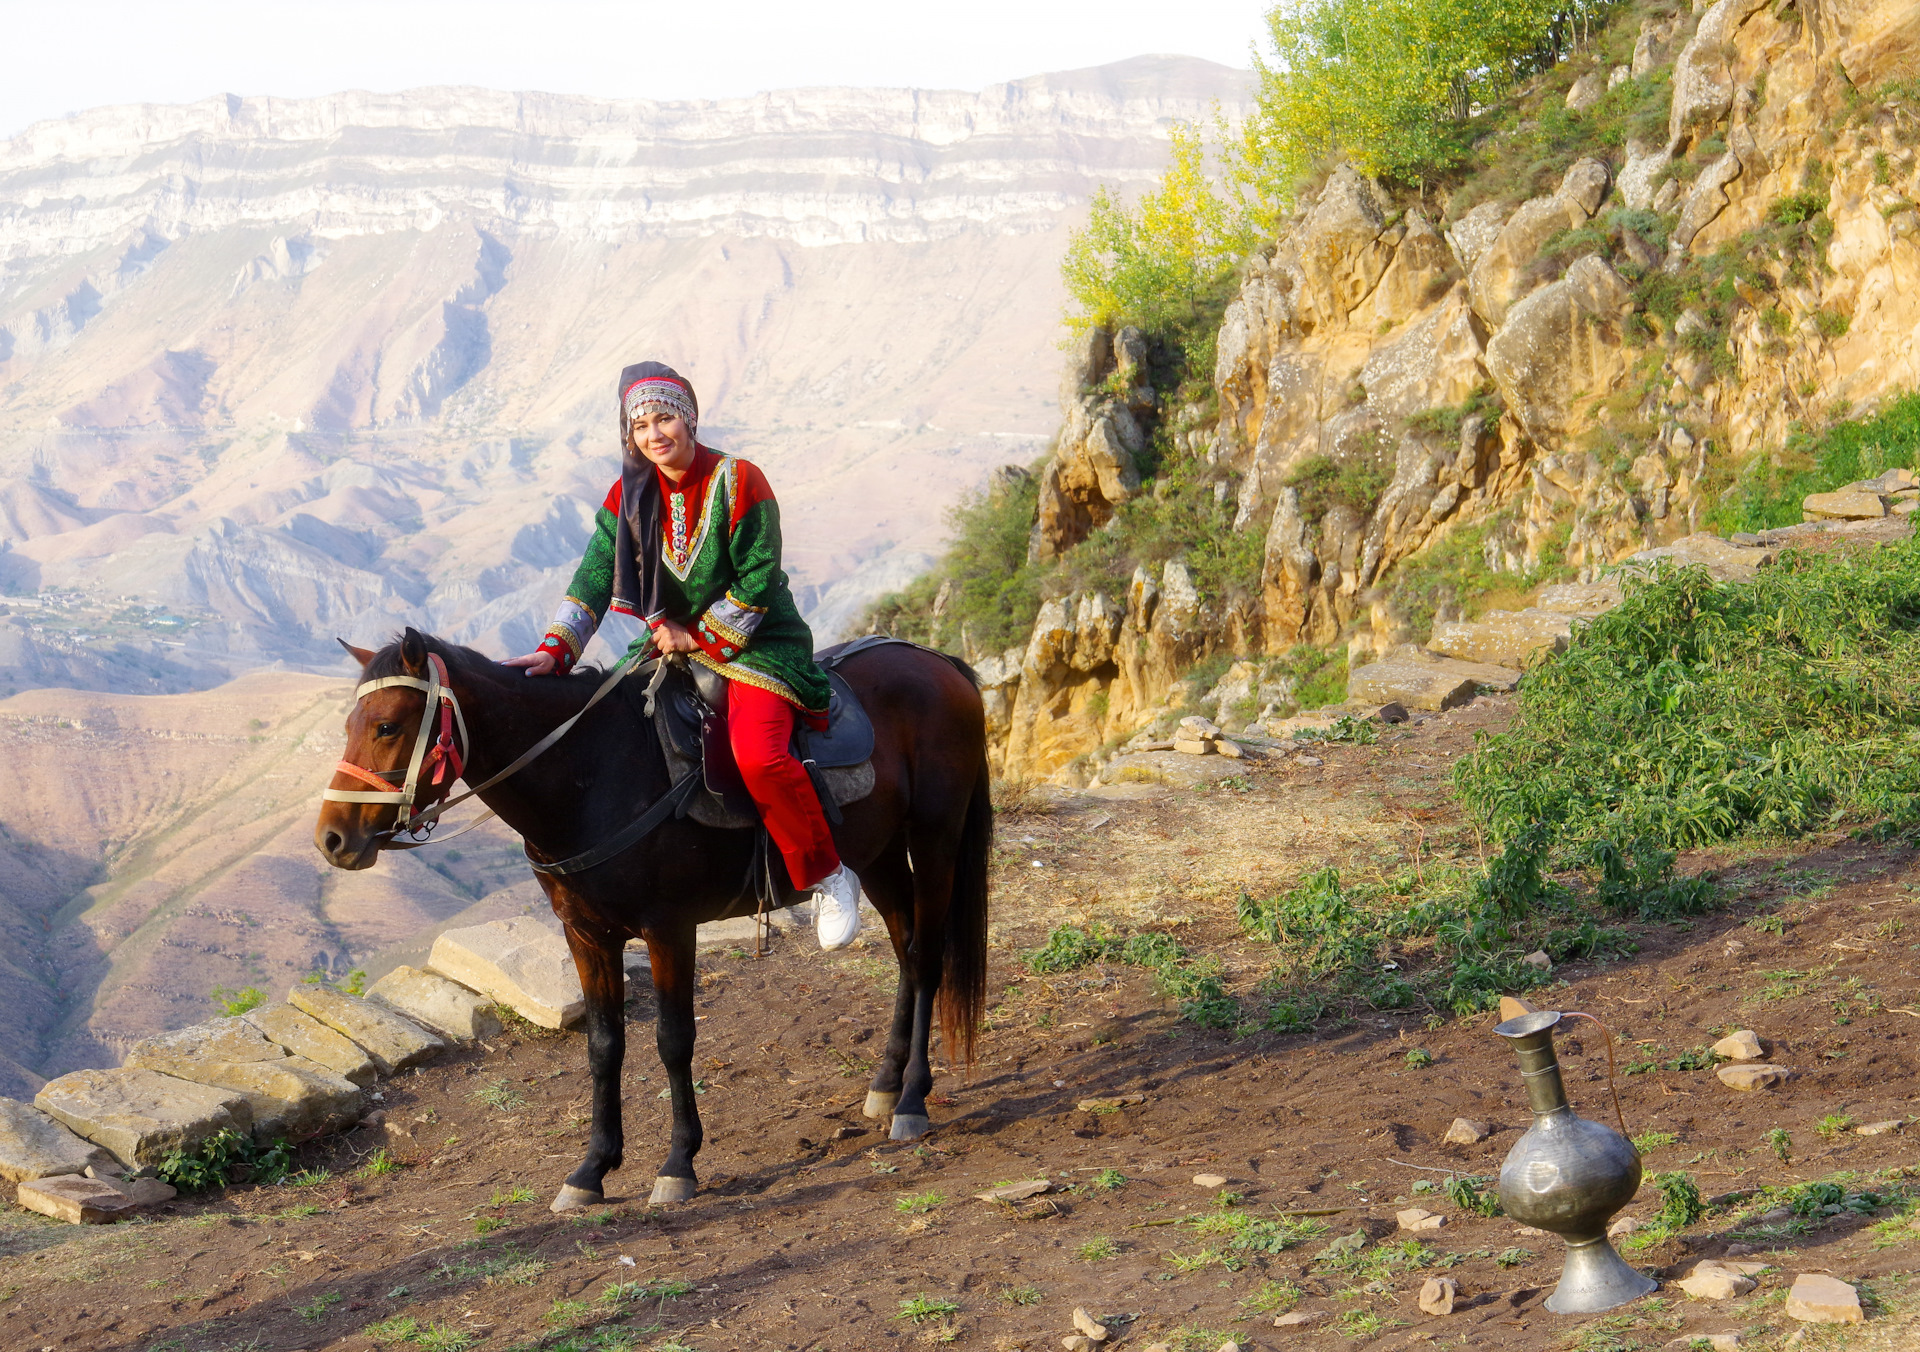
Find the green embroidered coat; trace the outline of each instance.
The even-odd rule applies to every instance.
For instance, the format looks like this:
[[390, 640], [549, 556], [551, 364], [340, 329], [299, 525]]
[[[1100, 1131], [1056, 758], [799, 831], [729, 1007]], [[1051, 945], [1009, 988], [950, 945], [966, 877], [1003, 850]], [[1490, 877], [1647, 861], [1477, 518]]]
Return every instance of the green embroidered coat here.
[[[690, 657], [726, 677], [772, 691], [809, 714], [824, 715], [831, 694], [824, 674], [814, 662], [812, 632], [798, 611], [781, 565], [781, 536], [778, 506], [762, 472], [750, 462], [699, 447], [690, 473], [677, 485], [660, 475], [664, 604], [659, 614], [638, 616], [652, 628], [665, 618], [687, 624], [699, 649]], [[541, 648], [553, 653], [562, 672], [574, 665], [609, 609], [635, 615], [634, 609], [613, 597], [622, 484], [616, 481], [596, 514], [596, 528]], [[642, 636], [633, 646], [651, 645], [651, 636]]]

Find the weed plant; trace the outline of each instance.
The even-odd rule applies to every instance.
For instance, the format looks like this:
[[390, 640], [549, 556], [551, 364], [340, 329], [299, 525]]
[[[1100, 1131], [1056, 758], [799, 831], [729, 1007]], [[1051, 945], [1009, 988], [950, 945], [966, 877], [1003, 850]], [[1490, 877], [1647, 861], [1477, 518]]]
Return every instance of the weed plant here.
[[157, 1177], [182, 1192], [205, 1192], [243, 1181], [270, 1187], [285, 1181], [293, 1170], [293, 1148], [283, 1139], [263, 1147], [233, 1128], [224, 1128], [194, 1145], [168, 1153], [156, 1168]]
[[1220, 984], [1218, 959], [1196, 958], [1167, 935], [1149, 932], [1123, 937], [1097, 924], [1084, 928], [1065, 924], [1052, 930], [1045, 945], [1025, 956], [1028, 968], [1037, 974], [1065, 972], [1097, 962], [1112, 962], [1145, 968], [1153, 973], [1161, 993], [1178, 1002], [1182, 1017], [1205, 1028], [1233, 1028], [1240, 1020], [1239, 1002]]
[[[1565, 842], [1631, 841], [1652, 867], [1662, 852], [1750, 834], [1784, 835], [1853, 822], [1903, 827], [1920, 817], [1920, 686], [1920, 545], [1909, 543], [1867, 551], [1791, 552], [1748, 584], [1719, 585], [1702, 570], [1663, 567], [1650, 579], [1627, 579], [1625, 603], [1578, 630], [1569, 651], [1532, 674], [1519, 693], [1517, 716], [1508, 732], [1482, 739], [1453, 775], [1463, 804], [1501, 841], [1544, 826]], [[1624, 860], [1612, 865], [1610, 897], [1667, 914], [1699, 909], [1705, 896], [1683, 885], [1650, 895], [1644, 870]]]

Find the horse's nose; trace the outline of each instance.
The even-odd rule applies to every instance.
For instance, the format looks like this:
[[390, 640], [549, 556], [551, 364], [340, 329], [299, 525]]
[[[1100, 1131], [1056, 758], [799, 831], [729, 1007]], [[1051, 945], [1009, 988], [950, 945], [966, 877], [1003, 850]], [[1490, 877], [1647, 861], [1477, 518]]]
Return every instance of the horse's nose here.
[[336, 830], [327, 830], [323, 834], [320, 844], [323, 853], [330, 859], [338, 859], [345, 844], [345, 840], [341, 833]]

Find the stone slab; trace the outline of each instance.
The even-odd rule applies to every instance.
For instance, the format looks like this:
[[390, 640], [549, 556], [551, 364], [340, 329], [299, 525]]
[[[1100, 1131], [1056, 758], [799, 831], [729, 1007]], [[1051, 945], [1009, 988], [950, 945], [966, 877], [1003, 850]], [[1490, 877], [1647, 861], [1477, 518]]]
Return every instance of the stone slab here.
[[157, 1165], [172, 1151], [188, 1148], [226, 1128], [250, 1133], [253, 1121], [247, 1096], [234, 1091], [198, 1084], [149, 1070], [123, 1068], [75, 1071], [48, 1082], [35, 1097], [36, 1106], [126, 1164], [140, 1167]]
[[1701, 566], [1718, 581], [1750, 581], [1759, 568], [1773, 564], [1778, 552], [1770, 548], [1749, 548], [1738, 546], [1710, 533], [1697, 533], [1682, 538], [1669, 545], [1634, 553], [1627, 562], [1628, 569], [1640, 564], [1640, 571], [1645, 571], [1663, 558], [1680, 567]]
[[237, 1018], [224, 1018], [159, 1035], [133, 1045], [122, 1062], [128, 1068], [151, 1070], [192, 1082], [245, 1093], [252, 1113], [255, 1138], [265, 1142], [283, 1137], [298, 1141], [344, 1127], [359, 1119], [366, 1107], [365, 1093], [347, 1079], [269, 1040], [257, 1026]]
[[90, 1167], [104, 1168], [113, 1166], [112, 1155], [76, 1134], [34, 1106], [0, 1097], [0, 1177], [13, 1182], [84, 1173]]
[[1562, 612], [1537, 608], [1518, 611], [1491, 611], [1473, 621], [1457, 621], [1436, 625], [1426, 647], [1432, 651], [1452, 658], [1521, 670], [1540, 655], [1564, 652], [1570, 641], [1573, 616]]
[[350, 1038], [307, 1013], [288, 1004], [258, 1007], [241, 1017], [258, 1029], [270, 1040], [363, 1088], [370, 1086], [379, 1078], [379, 1071], [365, 1050]]
[[1437, 711], [1458, 707], [1472, 701], [1480, 685], [1475, 679], [1435, 668], [1429, 664], [1389, 660], [1366, 665], [1353, 672], [1349, 681], [1350, 693], [1381, 701], [1394, 700], [1410, 708]]
[[539, 1026], [558, 1029], [577, 1023], [585, 1014], [585, 1002], [578, 973], [565, 939], [529, 917], [514, 917], [471, 927], [446, 931], [435, 939], [428, 961], [428, 969], [469, 987], [505, 1005]]
[[1758, 1284], [1753, 1278], [1707, 1263], [1698, 1264], [1690, 1275], [1676, 1283], [1679, 1289], [1694, 1299], [1722, 1300], [1731, 1299], [1750, 1293]]
[[1608, 577], [1595, 582], [1559, 584], [1543, 587], [1537, 595], [1533, 608], [1575, 616], [1594, 617], [1616, 607], [1625, 599], [1619, 579]]
[[1873, 491], [1841, 491], [1808, 495], [1803, 501], [1803, 517], [1810, 520], [1831, 519], [1857, 520], [1882, 518], [1887, 514], [1885, 502], [1879, 494]]
[[1775, 1065], [1762, 1063], [1722, 1065], [1716, 1072], [1717, 1078], [1727, 1087], [1741, 1091], [1749, 1091], [1766, 1088], [1786, 1082], [1790, 1073], [1786, 1068]]
[[110, 1223], [138, 1210], [138, 1204], [124, 1191], [106, 1182], [79, 1175], [66, 1175], [20, 1182], [16, 1199], [22, 1208], [72, 1224], [97, 1224]]
[[1443, 1227], [1445, 1220], [1444, 1216], [1416, 1207], [1399, 1210], [1395, 1213], [1398, 1229], [1407, 1232], [1424, 1232], [1437, 1230]]
[[495, 1036], [503, 1027], [492, 1000], [460, 983], [433, 972], [401, 964], [367, 990], [368, 998], [384, 1004], [452, 1040], [464, 1041]]
[[1788, 1295], [1785, 1311], [1790, 1318], [1807, 1323], [1859, 1323], [1865, 1320], [1857, 1290], [1846, 1282], [1824, 1274], [1804, 1273], [1797, 1276]]
[[446, 1044], [439, 1037], [384, 1006], [342, 993], [325, 985], [299, 985], [290, 990], [286, 1002], [353, 1040], [364, 1050], [382, 1076], [389, 1076], [440, 1055]]

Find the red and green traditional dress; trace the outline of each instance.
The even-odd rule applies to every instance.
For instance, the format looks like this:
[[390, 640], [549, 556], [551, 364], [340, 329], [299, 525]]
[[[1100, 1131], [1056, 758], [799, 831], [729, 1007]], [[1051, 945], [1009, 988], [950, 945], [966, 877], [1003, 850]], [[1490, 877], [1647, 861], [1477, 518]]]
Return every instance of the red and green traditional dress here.
[[[596, 529], [540, 648], [553, 654], [562, 673], [576, 663], [609, 609], [641, 618], [651, 629], [667, 618], [687, 625], [699, 650], [690, 657], [726, 677], [776, 694], [817, 722], [827, 711], [830, 686], [813, 659], [813, 637], [793, 598], [781, 562], [781, 533], [778, 505], [762, 472], [750, 462], [699, 446], [688, 472], [677, 485], [651, 466], [633, 466], [613, 485], [596, 514]], [[634, 596], [615, 595], [622, 580], [637, 594], [634, 568], [620, 566], [621, 539], [643, 521], [648, 529], [658, 515], [659, 567], [650, 574], [651, 606]], [[649, 473], [658, 485], [658, 511], [634, 512], [633, 501]], [[634, 646], [651, 645], [651, 637], [641, 637]]]

